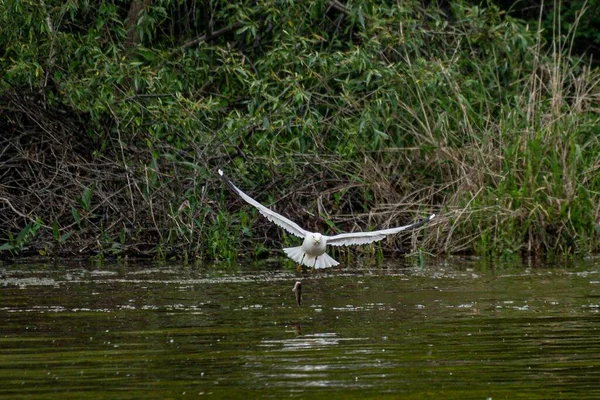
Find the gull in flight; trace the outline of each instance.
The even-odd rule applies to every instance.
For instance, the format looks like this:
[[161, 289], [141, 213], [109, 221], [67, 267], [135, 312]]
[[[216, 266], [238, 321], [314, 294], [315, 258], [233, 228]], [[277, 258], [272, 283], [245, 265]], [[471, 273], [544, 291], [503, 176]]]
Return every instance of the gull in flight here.
[[338, 246], [360, 245], [375, 242], [381, 240], [389, 235], [421, 226], [433, 219], [435, 214], [421, 221], [408, 225], [382, 230], [366, 232], [362, 232], [344, 233], [333, 236], [327, 236], [320, 233], [307, 231], [294, 222], [264, 206], [246, 194], [238, 188], [226, 177], [220, 168], [218, 173], [228, 186], [232, 190], [248, 203], [257, 208], [262, 215], [289, 233], [298, 237], [304, 239], [303, 244], [297, 247], [285, 248], [283, 250], [288, 257], [300, 264], [303, 264], [314, 269], [318, 269], [330, 267], [340, 264], [325, 252], [327, 245]]

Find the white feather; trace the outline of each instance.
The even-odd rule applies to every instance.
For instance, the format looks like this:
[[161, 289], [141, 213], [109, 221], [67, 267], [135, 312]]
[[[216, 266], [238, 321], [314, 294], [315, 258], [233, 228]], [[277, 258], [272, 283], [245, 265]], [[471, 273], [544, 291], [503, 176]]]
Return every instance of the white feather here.
[[408, 229], [412, 229], [425, 224], [434, 218], [436, 214], [432, 214], [429, 218], [409, 225], [398, 227], [382, 230], [366, 232], [361, 232], [345, 233], [333, 236], [325, 236], [327, 243], [334, 246], [345, 246], [361, 244], [367, 244], [381, 240], [388, 235], [397, 233]]
[[291, 234], [303, 238], [310, 232], [303, 229], [294, 222], [264, 206], [246, 194], [238, 188], [226, 177], [220, 168], [217, 172], [233, 191], [234, 191], [247, 202], [257, 208], [262, 215]]
[[304, 265], [311, 268], [320, 269], [338, 265], [339, 264], [336, 260], [331, 257], [326, 253], [324, 253], [319, 256], [312, 256], [305, 253], [301, 245], [297, 247], [287, 248], [283, 249], [287, 256], [296, 262]]
[[282, 249], [287, 255], [290, 258], [298, 263], [302, 263], [303, 261], [304, 252], [301, 245], [297, 247], [287, 248]]
[[316, 263], [315, 268], [318, 269], [326, 268], [338, 265], [340, 263], [331, 257], [326, 253], [325, 253], [323, 254], [317, 258], [317, 262]]

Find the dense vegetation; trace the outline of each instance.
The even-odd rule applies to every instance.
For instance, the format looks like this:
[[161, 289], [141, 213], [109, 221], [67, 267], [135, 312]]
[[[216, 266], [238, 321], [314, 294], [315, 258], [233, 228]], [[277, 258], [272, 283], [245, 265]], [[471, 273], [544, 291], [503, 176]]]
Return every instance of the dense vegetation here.
[[599, 72], [590, 67], [589, 59], [570, 55], [574, 29], [553, 28], [552, 41], [543, 40], [542, 30], [506, 14], [494, 5], [475, 6], [459, 1], [443, 7], [414, 1], [391, 2], [291, 1], [138, 0], [128, 1], [0, 0], [0, 224], [0, 254], [93, 254], [103, 256], [148, 255], [160, 257], [231, 259], [240, 254], [266, 255], [266, 250], [295, 242], [230, 193], [219, 180], [215, 170], [221, 166], [243, 190], [309, 228], [335, 232], [403, 224], [436, 211], [440, 216], [435, 224], [417, 233], [395, 237], [369, 250], [496, 255], [545, 254], [587, 254], [599, 251], [598, 224], [600, 209]]
[[543, 0], [538, 0], [523, 2], [512, 0], [494, 0], [499, 6], [514, 16], [541, 26], [543, 37], [551, 41], [556, 33], [564, 31], [571, 41], [570, 45], [575, 53], [579, 54], [586, 53], [595, 55], [593, 62], [596, 66], [600, 65], [600, 29], [600, 0], [575, 0], [567, 2], [561, 1], [548, 2]]

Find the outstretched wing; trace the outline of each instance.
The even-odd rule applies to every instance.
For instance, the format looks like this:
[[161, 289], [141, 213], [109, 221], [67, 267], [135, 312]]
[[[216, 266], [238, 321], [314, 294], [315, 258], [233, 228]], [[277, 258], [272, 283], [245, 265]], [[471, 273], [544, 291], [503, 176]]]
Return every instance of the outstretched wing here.
[[363, 232], [345, 233], [333, 236], [325, 236], [326, 242], [328, 245], [339, 246], [344, 246], [366, 244], [381, 240], [388, 235], [397, 233], [406, 230], [417, 228], [425, 224], [434, 218], [436, 214], [432, 214], [429, 218], [409, 225], [393, 228], [382, 230], [367, 232]]
[[222, 179], [226, 182], [229, 187], [247, 202], [257, 208], [262, 215], [291, 234], [303, 238], [310, 232], [303, 229], [294, 222], [264, 206], [246, 194], [238, 188], [226, 177], [220, 168], [218, 172]]

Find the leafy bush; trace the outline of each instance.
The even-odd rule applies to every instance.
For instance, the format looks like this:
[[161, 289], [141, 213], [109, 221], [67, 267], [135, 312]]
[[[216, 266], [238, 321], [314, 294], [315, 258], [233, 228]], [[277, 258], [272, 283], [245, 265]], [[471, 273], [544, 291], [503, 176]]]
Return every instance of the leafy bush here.
[[223, 167], [243, 189], [310, 229], [331, 231], [374, 228], [402, 224], [433, 211], [441, 215], [436, 225], [411, 236], [395, 237], [382, 244], [386, 250], [423, 250], [433, 253], [519, 254], [523, 252], [585, 253], [598, 251], [595, 229], [598, 216], [598, 72], [570, 57], [565, 46], [546, 46], [539, 31], [491, 6], [485, 8], [456, 1], [447, 9], [410, 2], [374, 4], [367, 1], [253, 2], [145, 0], [84, 2], [4, 0], [0, 12], [0, 67], [4, 76], [0, 84], [0, 127], [8, 134], [2, 139], [0, 199], [6, 210], [0, 220], [5, 242], [35, 221], [40, 227], [20, 251], [44, 249], [44, 254], [89, 252], [104, 256], [142, 255], [232, 259], [240, 253], [265, 254], [264, 249], [292, 241], [225, 190], [214, 171]]

